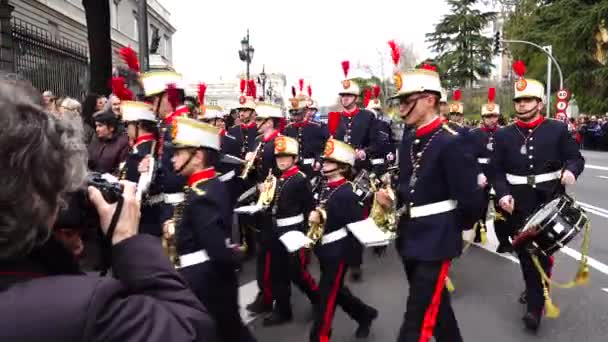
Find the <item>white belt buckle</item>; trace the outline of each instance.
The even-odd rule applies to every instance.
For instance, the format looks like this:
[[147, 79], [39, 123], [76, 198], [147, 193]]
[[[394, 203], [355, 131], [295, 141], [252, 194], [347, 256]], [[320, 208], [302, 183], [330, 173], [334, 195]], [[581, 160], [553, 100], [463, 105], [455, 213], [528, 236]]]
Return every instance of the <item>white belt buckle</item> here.
[[277, 227], [283, 227], [295, 225], [300, 223], [304, 221], [304, 214], [300, 214], [295, 216], [279, 219], [276, 220]]
[[489, 164], [490, 160], [489, 158], [477, 158], [477, 162], [480, 164]]
[[341, 229], [332, 232], [323, 236], [321, 242], [322, 245], [328, 244], [342, 239], [346, 237], [348, 234], [346, 228], [339, 228]]
[[164, 201], [165, 203], [175, 205], [180, 203], [184, 201], [185, 198], [184, 193], [172, 193], [170, 194], [164, 194]]
[[209, 256], [205, 250], [199, 250], [199, 251], [179, 256], [179, 268], [184, 268], [204, 263], [210, 260]]
[[444, 213], [453, 210], [457, 207], [457, 201], [453, 200], [446, 200], [444, 201], [438, 202], [419, 206], [410, 208], [410, 213], [409, 217], [411, 218], [424, 217]]
[[303, 165], [312, 165], [314, 163], [315, 159], [313, 158], [306, 158], [302, 160]]
[[371, 159], [371, 164], [374, 165], [379, 165], [384, 164], [384, 159], [380, 158], [376, 159]]

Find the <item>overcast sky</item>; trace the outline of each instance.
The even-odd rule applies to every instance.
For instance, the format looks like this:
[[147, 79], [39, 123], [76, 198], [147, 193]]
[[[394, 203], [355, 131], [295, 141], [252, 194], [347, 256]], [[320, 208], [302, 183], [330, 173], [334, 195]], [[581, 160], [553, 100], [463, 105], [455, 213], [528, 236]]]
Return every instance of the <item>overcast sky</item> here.
[[387, 41], [391, 39], [413, 44], [418, 60], [431, 56], [425, 41], [425, 33], [430, 32], [448, 8], [444, 0], [407, 1], [403, 0], [348, 1], [344, 0], [316, 0], [300, 1], [268, 0], [258, 1], [228, 0], [216, 1], [194, 0], [162, 0], [171, 13], [171, 20], [178, 32], [173, 36], [173, 53], [174, 65], [188, 80], [210, 82], [220, 79], [232, 79], [245, 70], [245, 64], [238, 59], [240, 42], [249, 27], [251, 38], [251, 43], [255, 49], [251, 73], [260, 72], [264, 63], [267, 72], [280, 72], [287, 75], [288, 87], [302, 78], [312, 85], [313, 95], [322, 105], [333, 103], [343, 78], [340, 61], [350, 59], [352, 67], [359, 63], [368, 65], [381, 77], [383, 61], [385, 77], [391, 73], [391, 64]]

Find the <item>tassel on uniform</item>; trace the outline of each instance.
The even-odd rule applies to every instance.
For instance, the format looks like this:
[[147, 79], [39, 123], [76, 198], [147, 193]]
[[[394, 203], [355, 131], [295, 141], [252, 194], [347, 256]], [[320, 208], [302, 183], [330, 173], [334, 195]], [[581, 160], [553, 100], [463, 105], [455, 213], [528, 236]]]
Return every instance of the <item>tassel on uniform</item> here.
[[589, 273], [589, 268], [585, 261], [579, 268], [579, 269], [575, 277], [575, 282], [577, 286], [581, 286], [586, 285], [589, 283], [590, 278]]
[[446, 277], [445, 283], [446, 289], [447, 289], [449, 293], [451, 293], [455, 291], [455, 288], [450, 278], [448, 277]]
[[543, 294], [545, 298], [545, 316], [549, 318], [555, 318], [559, 317], [560, 313], [560, 309], [553, 303], [551, 298], [549, 294], [549, 290], [548, 287], [544, 281], [543, 282]]

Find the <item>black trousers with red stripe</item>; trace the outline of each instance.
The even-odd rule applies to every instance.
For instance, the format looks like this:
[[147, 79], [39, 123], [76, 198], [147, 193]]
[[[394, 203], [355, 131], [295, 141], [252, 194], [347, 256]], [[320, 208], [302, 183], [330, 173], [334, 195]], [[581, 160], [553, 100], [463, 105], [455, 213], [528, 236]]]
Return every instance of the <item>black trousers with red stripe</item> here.
[[404, 318], [398, 337], [398, 342], [428, 342], [433, 335], [437, 342], [456, 342], [463, 341], [458, 326], [450, 301], [449, 293], [445, 287], [445, 280], [448, 274], [450, 261], [422, 261], [403, 258], [403, 262], [409, 285], [409, 291]]
[[274, 257], [271, 246], [267, 243], [261, 243], [257, 245], [256, 262], [256, 279], [259, 291], [265, 305], [269, 307], [272, 306], [273, 300], [273, 292], [271, 267], [274, 260]]
[[320, 261], [321, 274], [319, 284], [319, 301], [315, 308], [314, 320], [310, 334], [310, 342], [328, 342], [336, 306], [338, 305], [355, 321], [360, 322], [368, 320], [374, 309], [352, 294], [350, 290], [344, 285], [344, 276], [348, 267], [345, 262], [333, 262], [325, 263]]
[[273, 298], [276, 302], [275, 310], [282, 314], [291, 315], [291, 305], [290, 301], [291, 291], [291, 283], [295, 284], [298, 289], [304, 293], [314, 305], [318, 300], [318, 286], [314, 279], [308, 272], [306, 263], [305, 254], [302, 249], [300, 252], [289, 253], [279, 239], [273, 243], [271, 269], [272, 279], [272, 288]]

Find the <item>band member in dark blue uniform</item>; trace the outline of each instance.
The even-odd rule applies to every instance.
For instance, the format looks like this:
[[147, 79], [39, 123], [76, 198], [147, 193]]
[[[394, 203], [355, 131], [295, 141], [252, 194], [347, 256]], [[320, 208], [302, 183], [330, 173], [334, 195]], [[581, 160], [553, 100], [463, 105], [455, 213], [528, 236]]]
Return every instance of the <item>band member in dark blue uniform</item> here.
[[[256, 107], [256, 123], [259, 135], [256, 139], [256, 147], [253, 152], [248, 152], [245, 158], [247, 162], [253, 161], [253, 166], [248, 176], [249, 181], [257, 185], [260, 194], [264, 192], [266, 180], [270, 177], [274, 177], [278, 174], [274, 152], [274, 140], [279, 134], [279, 128], [283, 115], [280, 107], [264, 103], [258, 103]], [[248, 311], [258, 314], [272, 311], [273, 297], [271, 266], [273, 261], [272, 244], [274, 235], [272, 227], [272, 215], [266, 206], [264, 209], [254, 215], [258, 248], [256, 256], [256, 277], [259, 291], [254, 301], [245, 307]]]
[[[495, 191], [489, 183], [493, 176], [491, 155], [494, 151], [495, 139], [495, 135], [499, 128], [498, 121], [500, 114], [500, 110], [499, 105], [494, 102], [496, 88], [488, 88], [488, 102], [481, 107], [481, 126], [471, 130], [468, 139], [472, 145], [473, 155], [477, 161], [480, 171], [478, 178], [478, 185], [484, 189], [488, 206], [480, 220], [479, 228], [485, 229], [485, 221], [488, 216], [494, 220], [494, 226], [496, 235], [499, 242], [497, 249], [497, 253], [509, 253], [513, 251], [509, 238], [510, 234], [504, 222], [502, 215], [496, 216], [496, 208], [499, 204], [495, 200]], [[482, 242], [481, 231], [475, 237], [475, 242]], [[494, 211], [491, 213], [487, 210]]]
[[220, 339], [227, 342], [256, 341], [242, 321], [238, 306], [238, 281], [235, 271], [237, 263], [231, 249], [226, 246], [226, 230], [231, 224], [232, 211], [228, 199], [229, 195], [224, 184], [217, 177], [213, 165], [217, 162], [220, 146], [219, 130], [213, 126], [187, 118], [176, 118], [172, 128], [172, 140], [175, 150], [172, 160], [177, 173], [188, 177], [185, 200], [176, 207], [173, 219], [166, 227], [166, 237], [171, 238], [170, 225], [174, 225], [178, 267], [182, 275], [216, 322]]
[[[348, 78], [348, 73], [350, 66], [349, 61], [343, 61], [342, 66], [344, 73], [346, 79], [342, 81], [342, 88], [340, 91], [340, 100], [343, 110], [341, 114], [341, 118], [334, 137], [339, 140], [343, 141], [353, 147], [356, 152], [356, 161], [354, 167], [355, 174], [364, 169], [370, 171], [371, 167], [370, 159], [372, 155], [373, 148], [376, 144], [375, 123], [375, 115], [371, 112], [365, 109], [358, 109], [357, 100], [360, 95], [360, 89], [356, 82]], [[351, 279], [355, 281], [360, 281], [362, 277], [362, 272], [361, 268], [363, 256], [363, 247], [357, 242], [358, 246], [352, 251], [355, 256], [355, 260], [351, 266]]]
[[354, 185], [347, 181], [346, 177], [350, 176], [355, 160], [355, 150], [349, 145], [337, 140], [329, 139], [324, 152], [323, 175], [327, 178], [327, 182], [319, 197], [317, 209], [313, 210], [309, 217], [309, 222], [318, 225], [324, 225], [324, 233], [317, 242], [314, 251], [319, 260], [321, 272], [319, 283], [319, 303], [316, 307], [314, 320], [310, 336], [310, 342], [324, 342], [330, 340], [333, 318], [337, 304], [354, 320], [358, 323], [355, 337], [364, 338], [369, 335], [372, 322], [378, 317], [378, 311], [355, 297], [344, 284], [344, 277], [347, 270], [353, 262], [353, 255], [351, 251], [358, 243], [345, 227], [350, 224], [364, 219], [364, 209], [356, 194]]
[[464, 105], [461, 101], [462, 95], [462, 91], [459, 89], [455, 89], [453, 96], [453, 103], [450, 104], [449, 111], [449, 119], [448, 126], [460, 134], [465, 135], [469, 132], [469, 128], [465, 125], [464, 118]]
[[373, 89], [373, 97], [367, 102], [366, 109], [374, 113], [376, 117], [374, 130], [376, 137], [376, 142], [372, 149], [372, 155], [370, 160], [371, 164], [371, 170], [378, 176], [382, 176], [395, 159], [395, 145], [393, 139], [393, 133], [391, 127], [391, 120], [382, 112], [382, 105], [379, 98], [380, 92], [380, 87], [374, 84]]
[[272, 314], [264, 319], [264, 325], [269, 326], [282, 324], [291, 321], [292, 317], [290, 298], [291, 293], [290, 285], [291, 281], [308, 297], [312, 304], [317, 304], [318, 286], [306, 268], [303, 250], [298, 250], [290, 252], [281, 240], [288, 232], [296, 230], [304, 233], [308, 215], [312, 208], [313, 197], [310, 184], [305, 174], [300, 171], [297, 165], [298, 152], [298, 144], [295, 139], [283, 136], [274, 139], [274, 151], [276, 159], [277, 167], [281, 173], [277, 180], [276, 188], [270, 208], [272, 216], [274, 234], [272, 244], [272, 262], [271, 267], [273, 295], [275, 304]]
[[[540, 114], [543, 108], [544, 86], [539, 81], [523, 78], [525, 67], [519, 60], [513, 66], [520, 78], [515, 84], [515, 92], [514, 101], [517, 118], [515, 122], [496, 132], [493, 165], [496, 171], [494, 185], [500, 206], [506, 214], [507, 223], [513, 235], [524, 226], [526, 218], [544, 204], [565, 191], [564, 185], [572, 185], [583, 171], [585, 162], [575, 141], [569, 133], [565, 123], [545, 118]], [[526, 291], [527, 311], [523, 319], [526, 328], [536, 332], [540, 324], [545, 300], [540, 275], [534, 265], [529, 250], [524, 246], [515, 246], [525, 283]], [[547, 256], [541, 253], [538, 257], [545, 272], [549, 275], [552, 262]]]
[[[416, 128], [404, 138], [399, 149], [399, 171], [397, 202], [400, 216], [396, 246], [402, 259], [409, 284], [409, 293], [404, 320], [399, 333], [398, 341], [428, 342], [433, 335], [438, 342], [451, 341], [463, 341], [451, 306], [449, 293], [445, 286], [451, 261], [462, 253], [462, 229], [471, 229], [474, 223], [481, 215], [484, 195], [477, 185], [477, 170], [474, 160], [464, 153], [463, 137], [444, 126], [438, 116], [441, 88], [439, 76], [432, 66], [424, 65], [419, 69], [396, 75], [402, 82], [395, 96], [400, 102], [400, 114], [406, 124]], [[394, 205], [384, 189], [377, 193], [377, 199], [383, 206]]]
[[[141, 175], [138, 169], [140, 162], [147, 156], [156, 156], [159, 136], [156, 117], [151, 106], [142, 102], [137, 102], [125, 101], [121, 103], [122, 119], [127, 125], [127, 132], [130, 138], [134, 143], [128, 155], [122, 172], [120, 177], [135, 183], [139, 181]], [[163, 222], [161, 218], [162, 208], [163, 202], [153, 203], [145, 200], [141, 207], [141, 216], [139, 228], [139, 232], [152, 235], [159, 237], [162, 235], [162, 228]]]
[[[324, 146], [325, 142], [328, 138], [328, 134], [326, 128], [319, 123], [305, 118], [308, 104], [313, 102], [309, 99], [297, 98], [294, 96], [290, 101], [289, 114], [290, 112], [291, 122], [285, 129], [283, 134], [297, 140], [300, 148], [300, 156], [298, 164], [301, 171], [304, 172], [309, 179], [319, 176], [320, 165], [320, 159]], [[292, 89], [295, 94], [295, 88], [292, 88]]]
[[151, 102], [157, 117], [160, 121], [160, 137], [158, 143], [158, 155], [154, 157], [155, 165], [150, 165], [151, 158], [147, 156], [142, 159], [138, 169], [140, 173], [152, 172], [154, 176], [146, 195], [143, 200], [144, 205], [151, 205], [160, 204], [162, 209], [160, 214], [160, 218], [163, 224], [173, 216], [173, 206], [183, 198], [183, 190], [186, 183], [186, 177], [178, 175], [175, 171], [171, 160], [173, 153], [173, 147], [171, 143], [171, 129], [176, 118], [188, 115], [189, 110], [187, 106], [183, 105], [184, 97], [183, 82], [180, 74], [169, 71], [154, 71], [143, 74], [141, 78], [146, 98]]

